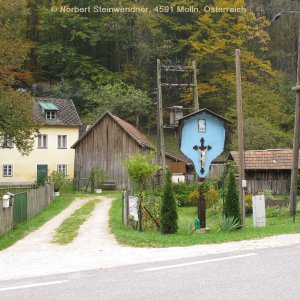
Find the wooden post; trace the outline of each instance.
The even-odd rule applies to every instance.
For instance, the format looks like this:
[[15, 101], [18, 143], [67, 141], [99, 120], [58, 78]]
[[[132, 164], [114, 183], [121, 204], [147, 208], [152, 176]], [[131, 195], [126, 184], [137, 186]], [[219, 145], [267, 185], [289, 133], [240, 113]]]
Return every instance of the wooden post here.
[[198, 219], [200, 220], [201, 228], [206, 228], [206, 205], [204, 195], [201, 191], [200, 193], [200, 196], [198, 202]]
[[244, 189], [242, 186], [242, 182], [245, 178], [244, 163], [244, 147], [243, 124], [243, 120], [242, 97], [241, 76], [240, 53], [240, 49], [235, 49], [236, 65], [236, 75], [237, 97], [237, 108], [238, 130], [238, 140], [239, 162], [239, 189], [240, 205], [241, 223], [242, 227], [245, 227], [245, 200]]
[[[295, 111], [294, 133], [293, 144], [293, 155], [291, 175], [290, 194], [290, 213], [293, 215], [295, 214], [294, 208], [296, 204], [297, 186], [298, 167], [299, 149], [299, 133], [300, 133], [299, 129], [300, 123], [299, 125], [300, 119], [300, 91], [297, 87], [299, 87], [300, 83], [300, 26], [299, 24], [298, 43], [298, 53], [297, 74], [296, 94]], [[293, 221], [295, 218], [293, 217]]]
[[[198, 209], [197, 207], [198, 214], [198, 218], [200, 221], [201, 228], [206, 228], [206, 205], [204, 195], [201, 188], [200, 189], [200, 193], [198, 201]], [[200, 185], [203, 184], [204, 178], [200, 178]]]
[[162, 175], [160, 179], [160, 181], [161, 185], [163, 181], [166, 168], [165, 157], [164, 135], [163, 128], [163, 117], [162, 98], [161, 77], [161, 64], [160, 59], [157, 59], [157, 93], [158, 99], [157, 103], [158, 111], [158, 120], [157, 124], [158, 132], [158, 148], [157, 146], [158, 154], [158, 163], [161, 165], [162, 169]]
[[199, 110], [198, 92], [197, 85], [197, 80], [196, 65], [195, 61], [192, 61], [193, 75], [193, 82], [194, 86], [193, 93], [193, 104], [194, 110], [195, 112]]

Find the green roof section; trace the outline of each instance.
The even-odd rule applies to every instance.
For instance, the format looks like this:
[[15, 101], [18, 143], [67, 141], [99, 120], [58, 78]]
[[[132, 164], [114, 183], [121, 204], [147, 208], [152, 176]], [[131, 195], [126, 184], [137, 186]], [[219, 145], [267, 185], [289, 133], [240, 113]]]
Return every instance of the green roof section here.
[[38, 102], [42, 109], [44, 110], [57, 111], [59, 110], [57, 106], [52, 103], [48, 102], [47, 103], [45, 102], [39, 102], [41, 101]]

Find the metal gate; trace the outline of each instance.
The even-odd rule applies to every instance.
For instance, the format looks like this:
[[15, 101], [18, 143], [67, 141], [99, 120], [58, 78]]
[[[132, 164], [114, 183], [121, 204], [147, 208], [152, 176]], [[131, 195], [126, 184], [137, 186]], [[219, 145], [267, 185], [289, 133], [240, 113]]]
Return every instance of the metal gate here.
[[17, 225], [17, 224], [27, 220], [27, 193], [22, 193], [18, 194], [15, 194], [14, 198], [13, 215], [13, 221], [14, 226]]

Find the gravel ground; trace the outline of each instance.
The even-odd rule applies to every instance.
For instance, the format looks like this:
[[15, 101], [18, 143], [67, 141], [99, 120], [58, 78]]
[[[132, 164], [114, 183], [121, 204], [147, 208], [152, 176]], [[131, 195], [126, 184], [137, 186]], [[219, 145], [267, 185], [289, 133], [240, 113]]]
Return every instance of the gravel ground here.
[[112, 199], [104, 197], [98, 197], [102, 200], [96, 207], [92, 215], [80, 228], [79, 235], [72, 243], [62, 246], [50, 242], [56, 229], [66, 217], [89, 200], [77, 199], [66, 209], [40, 228], [9, 248], [0, 252], [0, 280], [6, 280], [70, 272], [90, 269], [111, 267], [116, 266], [149, 262], [160, 261], [228, 252], [234, 251], [249, 250], [271, 247], [285, 246], [300, 243], [300, 234], [287, 235], [283, 235], [252, 240], [219, 244], [201, 245], [186, 247], [158, 248], [138, 248], [122, 246], [117, 243], [108, 228], [108, 212], [111, 205]]

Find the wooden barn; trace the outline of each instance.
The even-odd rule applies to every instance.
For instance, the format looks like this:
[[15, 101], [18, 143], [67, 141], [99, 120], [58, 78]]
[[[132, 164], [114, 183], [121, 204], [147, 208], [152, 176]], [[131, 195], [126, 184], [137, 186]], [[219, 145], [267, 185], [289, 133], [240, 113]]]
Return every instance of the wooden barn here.
[[[247, 194], [255, 194], [259, 191], [271, 190], [275, 194], [289, 194], [292, 162], [292, 149], [273, 149], [269, 150], [251, 150], [245, 151], [245, 172], [247, 183]], [[232, 160], [234, 160], [238, 165], [239, 161], [239, 156], [237, 151], [230, 152]]]
[[[124, 189], [130, 187], [128, 174], [122, 162], [129, 156], [139, 153], [147, 155], [151, 151], [155, 150], [154, 146], [149, 142], [145, 136], [138, 131], [135, 127], [107, 111], [102, 116], [97, 119], [95, 123], [86, 130], [72, 147], [75, 149], [75, 181], [79, 188], [87, 185], [92, 168], [98, 166], [105, 171], [109, 178], [116, 181], [117, 188]], [[182, 164], [186, 165], [187, 162], [170, 154], [166, 154], [166, 165], [170, 166], [171, 163], [180, 163], [182, 169]]]

